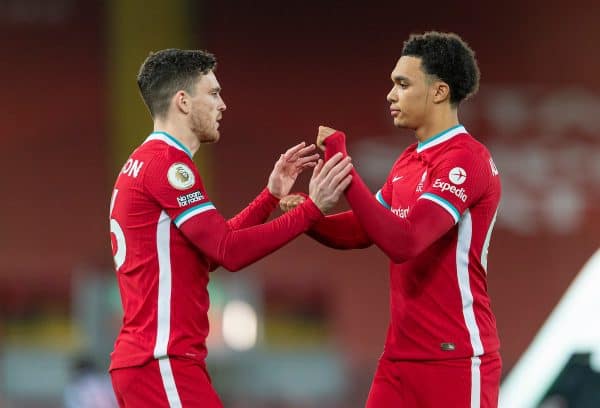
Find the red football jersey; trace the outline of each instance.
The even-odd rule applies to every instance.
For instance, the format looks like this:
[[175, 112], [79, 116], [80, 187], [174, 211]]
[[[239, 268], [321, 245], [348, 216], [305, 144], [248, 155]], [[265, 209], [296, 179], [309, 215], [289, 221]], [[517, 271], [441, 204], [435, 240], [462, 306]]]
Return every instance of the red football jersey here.
[[112, 245], [124, 312], [123, 325], [111, 356], [111, 369], [141, 365], [153, 359], [163, 359], [173, 356], [203, 361], [206, 355], [205, 339], [209, 328], [207, 314], [209, 303], [207, 288], [209, 271], [220, 265], [232, 271], [239, 270], [274, 251], [304, 232], [324, 216], [310, 198], [293, 210], [267, 223], [265, 221], [279, 201], [266, 189], [240, 213], [227, 222], [210, 201], [188, 150], [176, 139], [164, 132], [154, 132], [146, 140], [128, 159], [117, 179], [111, 200], [110, 219]]
[[175, 355], [201, 360], [206, 356], [205, 339], [208, 333], [207, 313], [209, 302], [207, 290], [209, 262], [183, 235], [176, 227], [193, 216], [214, 208], [207, 196], [189, 151], [178, 141], [165, 133], [156, 132], [150, 135], [143, 144], [134, 151], [124, 166], [116, 181], [111, 202], [111, 236], [124, 313], [123, 326], [116, 341], [114, 351], [111, 356], [111, 369], [143, 364], [152, 359]]
[[495, 318], [491, 310], [486, 281], [488, 248], [501, 194], [501, 186], [498, 171], [487, 149], [468, 134], [464, 127], [458, 125], [422, 143], [416, 143], [407, 148], [394, 165], [383, 188], [376, 195], [379, 202], [399, 217], [406, 218], [418, 200], [429, 200], [443, 208], [454, 220], [455, 226], [417, 256], [402, 263], [391, 263], [390, 272], [391, 294], [391, 320], [387, 336], [384, 356], [391, 359], [413, 360], [446, 359], [473, 357], [497, 351], [499, 347]]

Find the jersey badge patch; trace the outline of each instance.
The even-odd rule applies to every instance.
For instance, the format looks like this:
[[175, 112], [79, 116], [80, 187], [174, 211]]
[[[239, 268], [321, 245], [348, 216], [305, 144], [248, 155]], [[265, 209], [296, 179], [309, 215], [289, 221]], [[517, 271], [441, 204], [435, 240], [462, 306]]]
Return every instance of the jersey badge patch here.
[[459, 167], [454, 167], [456, 168], [451, 169], [448, 176], [450, 181], [456, 185], [460, 185], [464, 183], [466, 180], [467, 176], [466, 172], [463, 168]]
[[182, 163], [174, 163], [169, 169], [167, 175], [168, 180], [171, 186], [179, 190], [185, 190], [191, 187], [195, 184], [195, 177], [191, 169], [186, 165]]

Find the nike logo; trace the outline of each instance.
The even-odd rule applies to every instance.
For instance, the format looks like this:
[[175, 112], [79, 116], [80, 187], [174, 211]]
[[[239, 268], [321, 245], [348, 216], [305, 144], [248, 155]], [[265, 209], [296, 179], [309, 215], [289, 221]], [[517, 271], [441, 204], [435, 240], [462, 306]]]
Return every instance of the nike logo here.
[[396, 181], [401, 179], [405, 176], [395, 176], [394, 178], [393, 176], [392, 182], [396, 182]]

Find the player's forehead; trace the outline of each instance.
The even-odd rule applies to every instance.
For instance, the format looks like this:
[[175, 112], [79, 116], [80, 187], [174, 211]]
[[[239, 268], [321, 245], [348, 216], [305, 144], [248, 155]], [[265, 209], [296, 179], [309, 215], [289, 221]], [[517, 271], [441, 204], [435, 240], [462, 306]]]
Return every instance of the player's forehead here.
[[401, 79], [416, 80], [423, 77], [424, 74], [421, 67], [421, 58], [412, 56], [402, 56], [397, 62], [391, 73], [391, 77], [392, 81], [397, 81]]
[[196, 87], [201, 90], [208, 91], [214, 90], [216, 89], [220, 89], [220, 85], [213, 71], [210, 71], [206, 74], [202, 74], [196, 82]]

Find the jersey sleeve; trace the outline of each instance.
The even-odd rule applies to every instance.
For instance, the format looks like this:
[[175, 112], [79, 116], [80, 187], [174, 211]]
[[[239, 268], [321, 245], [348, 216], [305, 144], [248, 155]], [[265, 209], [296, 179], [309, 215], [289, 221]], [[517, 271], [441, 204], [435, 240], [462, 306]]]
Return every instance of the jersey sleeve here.
[[[390, 172], [386, 181], [382, 188], [376, 192], [375, 197], [380, 204], [387, 209], [391, 209], [392, 199], [392, 176], [393, 172]], [[334, 136], [329, 138], [326, 144], [335, 146], [331, 148], [327, 148], [325, 151], [324, 158], [325, 161], [329, 160], [333, 155], [339, 152], [345, 157], [348, 155], [345, 143], [345, 135], [340, 143], [339, 137]], [[393, 170], [396, 164], [394, 164]]]
[[378, 202], [384, 207], [389, 210], [391, 209], [392, 199], [392, 172], [391, 172], [382, 188], [378, 190], [375, 196]]
[[[407, 218], [401, 218], [384, 208], [375, 201], [368, 188], [356, 170], [352, 169], [351, 173], [353, 177], [351, 182], [345, 193], [348, 202], [352, 208], [354, 214], [370, 239], [374, 243], [395, 263], [401, 263], [416, 256], [438, 239], [452, 227], [453, 223], [450, 217], [446, 216], [446, 211], [439, 206], [427, 200], [418, 201]], [[330, 155], [345, 150], [345, 135], [339, 131], [325, 141], [326, 149], [331, 150]]]
[[210, 200], [195, 165], [189, 157], [183, 153], [173, 152], [168, 152], [154, 158], [148, 165], [145, 173], [144, 184], [146, 190], [159, 204], [168, 215], [178, 228], [188, 220], [202, 213], [216, 209]]
[[463, 213], [477, 201], [483, 195], [490, 183], [490, 170], [485, 158], [476, 156], [473, 152], [467, 149], [461, 148], [446, 153], [446, 157], [431, 171], [431, 183], [418, 199], [432, 201], [444, 209], [453, 219], [455, 224], [459, 221]]
[[391, 209], [392, 204], [393, 178], [398, 164], [402, 158], [402, 155], [394, 164], [391, 169], [385, 182], [381, 189], [378, 190], [375, 196], [378, 202], [385, 208], [389, 210]]
[[307, 233], [311, 237], [322, 244], [331, 248], [338, 249], [359, 249], [369, 247], [372, 243], [356, 217], [352, 211], [346, 211], [344, 212], [327, 216], [315, 223]]
[[[167, 154], [155, 157], [146, 169], [144, 183], [147, 190], [158, 202], [184, 236], [201, 252], [208, 258], [212, 265], [221, 265], [232, 271], [236, 271], [264, 257], [306, 231], [323, 216], [318, 207], [309, 199], [291, 211], [267, 223], [237, 229], [233, 229], [215, 208], [207, 195], [198, 173], [189, 157], [173, 153], [174, 159]], [[191, 195], [193, 203], [188, 202]]]
[[277, 206], [279, 202], [279, 198], [276, 197], [265, 187], [260, 194], [245, 208], [232, 218], [228, 220], [228, 225], [234, 230], [248, 227], [264, 223], [266, 221]]

